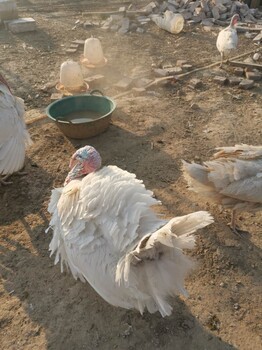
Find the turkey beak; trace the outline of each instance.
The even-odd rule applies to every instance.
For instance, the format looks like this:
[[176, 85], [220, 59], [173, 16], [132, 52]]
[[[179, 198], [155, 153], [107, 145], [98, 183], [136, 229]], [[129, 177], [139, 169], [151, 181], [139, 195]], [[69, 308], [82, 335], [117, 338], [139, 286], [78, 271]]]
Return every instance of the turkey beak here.
[[77, 159], [74, 157], [73, 156], [70, 160], [69, 166], [70, 170], [77, 164]]

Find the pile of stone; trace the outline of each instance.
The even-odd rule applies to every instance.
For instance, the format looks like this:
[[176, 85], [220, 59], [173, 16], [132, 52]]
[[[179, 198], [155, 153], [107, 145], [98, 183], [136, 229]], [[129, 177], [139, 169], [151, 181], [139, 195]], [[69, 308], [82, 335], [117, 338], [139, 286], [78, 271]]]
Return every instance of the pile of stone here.
[[246, 3], [235, 0], [198, 0], [194, 1], [186, 0], [169, 0], [163, 2], [157, 7], [156, 7], [154, 11], [164, 12], [167, 10], [171, 11], [175, 13], [179, 13], [183, 16], [185, 20], [189, 20], [198, 23], [204, 21], [212, 23], [216, 21], [225, 21], [232, 17], [233, 14], [238, 13], [240, 16], [241, 22], [248, 23], [255, 23], [262, 18], [262, 13], [257, 9], [250, 9]]
[[262, 24], [262, 12], [257, 8], [250, 9], [248, 5], [238, 0], [168, 0], [164, 1], [153, 1], [137, 11], [126, 9], [125, 7], [121, 7], [118, 13], [115, 13], [108, 17], [102, 24], [102, 29], [118, 32], [122, 34], [134, 31], [142, 33], [145, 31], [145, 25], [156, 15], [163, 15], [166, 11], [170, 11], [176, 14], [181, 14], [189, 24], [196, 23], [201, 23], [205, 26], [212, 26], [215, 24], [222, 25], [227, 25], [233, 14], [238, 13], [240, 17], [240, 22], [250, 24]]

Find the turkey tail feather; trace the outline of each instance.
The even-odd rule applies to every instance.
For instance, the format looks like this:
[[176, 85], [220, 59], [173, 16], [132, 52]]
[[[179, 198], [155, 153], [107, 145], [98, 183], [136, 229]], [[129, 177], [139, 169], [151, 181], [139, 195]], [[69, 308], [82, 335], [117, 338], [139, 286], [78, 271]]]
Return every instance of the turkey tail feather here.
[[123, 285], [133, 291], [133, 297], [138, 299], [139, 309], [142, 314], [145, 307], [151, 312], [159, 310], [162, 316], [166, 316], [171, 314], [172, 308], [168, 301], [169, 296], [181, 294], [187, 297], [187, 293], [184, 287], [184, 280], [186, 276], [195, 265], [192, 259], [183, 253], [183, 249], [192, 249], [196, 240], [192, 234], [197, 230], [206, 226], [213, 222], [213, 218], [208, 212], [200, 211], [187, 215], [171, 219], [168, 223], [154, 233], [144, 236], [133, 250], [120, 259], [117, 266], [116, 275], [116, 281], [120, 286]]

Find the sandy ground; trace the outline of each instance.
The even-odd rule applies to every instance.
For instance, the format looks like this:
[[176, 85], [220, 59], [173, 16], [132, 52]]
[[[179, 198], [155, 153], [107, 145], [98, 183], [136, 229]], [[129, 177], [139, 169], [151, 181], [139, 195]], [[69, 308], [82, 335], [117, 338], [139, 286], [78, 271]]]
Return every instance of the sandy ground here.
[[[27, 153], [26, 176], [12, 176], [13, 185], [0, 188], [0, 270], [1, 274], [0, 295], [0, 349], [37, 349], [45, 350], [112, 349], [219, 350], [230, 349], [253, 350], [262, 349], [261, 287], [262, 263], [261, 214], [243, 213], [239, 219], [240, 226], [249, 233], [245, 239], [236, 238], [227, 226], [231, 214], [201, 200], [187, 189], [181, 174], [181, 159], [203, 161], [210, 157], [215, 147], [240, 143], [261, 144], [261, 84], [247, 92], [234, 87], [216, 85], [212, 80], [214, 75], [232, 75], [230, 68], [223, 72], [215, 68], [172, 84], [156, 86], [140, 96], [130, 94], [116, 99], [118, 109], [113, 113], [112, 123], [106, 132], [88, 140], [71, 140], [65, 137], [54, 124], [31, 125], [29, 131], [34, 143]], [[108, 305], [88, 285], [74, 280], [70, 274], [60, 272], [59, 266], [54, 266], [48, 251], [51, 233], [45, 234], [49, 219], [47, 208], [52, 188], [61, 186], [68, 170], [68, 162], [75, 149], [84, 144], [91, 144], [100, 151], [105, 165], [114, 164], [136, 174], [164, 205], [159, 210], [168, 217], [184, 214], [201, 209], [207, 209], [214, 215], [215, 223], [208, 228], [197, 233], [197, 246], [192, 253], [199, 265], [185, 283], [191, 297], [185, 300], [174, 298], [172, 316], [163, 319], [159, 314], [140, 314], [136, 311], [120, 309]], [[8, 80], [15, 94], [25, 99], [28, 112], [36, 110], [40, 113], [50, 102], [50, 91], [42, 92], [41, 87], [59, 78], [59, 65], [68, 58], [79, 60], [81, 50], [70, 56], [63, 51], [73, 39], [85, 39], [93, 35], [100, 38], [109, 64], [96, 72], [106, 75], [100, 90], [111, 97], [121, 92], [111, 87], [119, 78], [140, 71], [141, 77], [152, 78], [151, 65], [175, 64], [178, 59], [185, 59], [195, 67], [214, 62], [220, 58], [214, 44], [218, 28], [206, 33], [201, 26], [185, 27], [183, 33], [173, 36], [159, 29], [152, 23], [146, 26], [146, 32], [121, 35], [96, 28], [86, 30], [80, 26], [73, 30], [76, 20], [90, 19], [80, 14], [87, 9], [87, 1], [68, 7], [54, 2], [52, 13], [43, 2], [18, 1], [20, 16], [36, 18], [37, 32], [15, 35], [0, 29], [1, 71]], [[253, 41], [240, 35], [239, 53], [254, 49]], [[118, 8], [116, 2], [112, 5], [98, 1], [88, 5], [93, 9]], [[200, 78], [203, 84], [199, 89], [192, 89], [189, 81], [193, 78]]]

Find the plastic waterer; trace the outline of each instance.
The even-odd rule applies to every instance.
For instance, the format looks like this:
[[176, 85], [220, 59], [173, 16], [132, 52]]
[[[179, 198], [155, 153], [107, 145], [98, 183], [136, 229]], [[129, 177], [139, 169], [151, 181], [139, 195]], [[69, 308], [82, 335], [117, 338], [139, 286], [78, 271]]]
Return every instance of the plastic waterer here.
[[84, 49], [84, 58], [88, 60], [88, 63], [95, 65], [100, 64], [100, 63], [104, 62], [104, 56], [102, 46], [99, 39], [92, 37], [85, 40]]
[[78, 63], [71, 60], [62, 63], [60, 69], [60, 84], [62, 84], [65, 89], [70, 89], [68, 90], [77, 89], [84, 85], [84, 81], [83, 76], [80, 65]]

